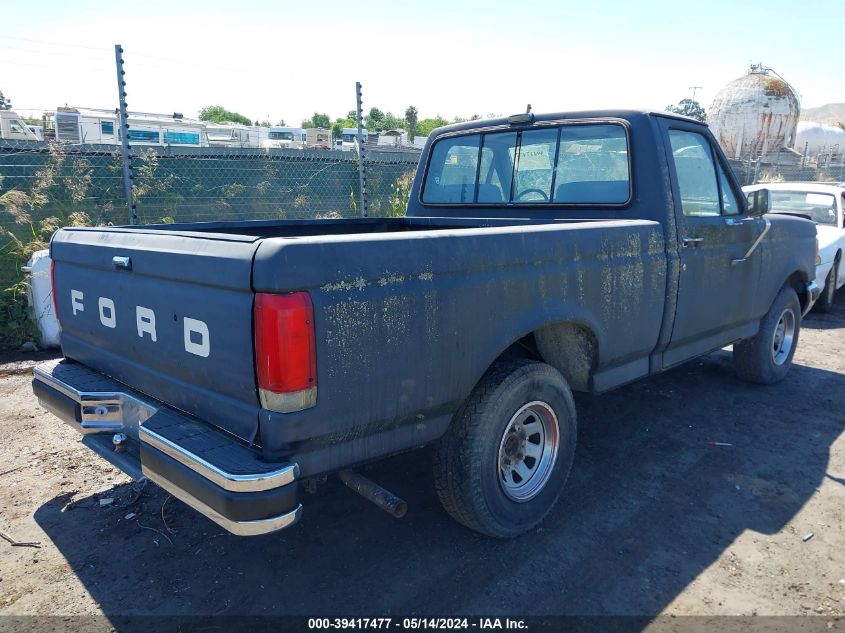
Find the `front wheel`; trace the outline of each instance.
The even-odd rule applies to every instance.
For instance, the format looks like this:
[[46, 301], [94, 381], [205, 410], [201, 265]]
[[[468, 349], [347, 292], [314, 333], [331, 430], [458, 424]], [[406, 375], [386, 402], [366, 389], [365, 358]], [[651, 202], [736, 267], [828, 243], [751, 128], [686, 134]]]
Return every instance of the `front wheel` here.
[[576, 439], [576, 412], [571, 392], [563, 376], [551, 366], [536, 361], [520, 360], [498, 363], [486, 374], [456, 415], [449, 430], [436, 447], [434, 459], [435, 486], [442, 504], [448, 513], [460, 523], [483, 534], [500, 538], [514, 537], [538, 525], [555, 504], [567, 479], [573, 461]]
[[757, 334], [753, 337], [734, 344], [733, 349], [734, 364], [737, 374], [744, 380], [761, 384], [771, 384], [782, 380], [789, 370], [798, 343], [801, 321], [801, 306], [797, 294], [792, 287], [784, 287], [778, 294], [769, 310], [762, 320]]

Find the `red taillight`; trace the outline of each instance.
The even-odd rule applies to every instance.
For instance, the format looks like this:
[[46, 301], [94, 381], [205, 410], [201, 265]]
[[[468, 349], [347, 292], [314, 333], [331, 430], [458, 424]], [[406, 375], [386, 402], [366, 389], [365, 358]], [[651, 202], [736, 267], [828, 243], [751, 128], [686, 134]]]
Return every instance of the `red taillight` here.
[[57, 299], [56, 287], [55, 278], [55, 261], [51, 259], [51, 294], [54, 313], [55, 318], [58, 320]]
[[283, 295], [262, 293], [256, 293], [254, 308], [256, 369], [261, 403], [262, 407], [279, 412], [291, 412], [315, 406], [317, 393], [316, 350], [313, 305], [307, 291]]

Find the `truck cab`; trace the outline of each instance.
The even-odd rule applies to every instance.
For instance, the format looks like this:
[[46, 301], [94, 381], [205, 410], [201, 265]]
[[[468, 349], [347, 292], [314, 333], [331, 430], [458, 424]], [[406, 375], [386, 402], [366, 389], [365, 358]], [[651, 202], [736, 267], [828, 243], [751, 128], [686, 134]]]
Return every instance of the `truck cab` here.
[[35, 134], [18, 114], [9, 110], [0, 110], [0, 139], [9, 140], [39, 141], [39, 138]]

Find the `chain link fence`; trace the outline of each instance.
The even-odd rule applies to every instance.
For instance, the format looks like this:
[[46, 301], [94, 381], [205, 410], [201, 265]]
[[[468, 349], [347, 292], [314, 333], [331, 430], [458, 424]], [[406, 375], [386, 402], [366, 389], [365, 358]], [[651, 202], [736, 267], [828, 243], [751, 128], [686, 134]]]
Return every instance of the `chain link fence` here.
[[[131, 148], [133, 200], [138, 224], [149, 224], [236, 220], [301, 219], [404, 215], [411, 183], [419, 158], [419, 151], [390, 150], [372, 146], [365, 151], [366, 211], [361, 208], [357, 152], [332, 150], [162, 146]], [[0, 348], [14, 347], [33, 335], [24, 310], [26, 290], [21, 269], [33, 252], [46, 247], [53, 232], [63, 225], [129, 225], [130, 213], [124, 187], [120, 149], [113, 145], [66, 144], [53, 141], [0, 141], [0, 335]]]
[[[133, 170], [132, 191], [139, 223], [272, 219], [299, 219], [361, 216], [357, 152], [293, 149], [133, 147], [131, 153]], [[74, 214], [85, 214], [92, 224], [129, 224], [129, 211], [123, 187], [121, 157], [118, 148], [111, 146], [66, 145], [54, 142], [0, 141], [0, 212], [0, 228], [14, 232], [28, 214], [38, 221], [51, 217], [63, 220]], [[419, 151], [387, 151], [369, 148], [365, 154], [367, 216], [403, 215], [410, 181], [419, 159]], [[86, 219], [76, 215], [77, 222]]]
[[737, 160], [728, 160], [739, 181], [743, 186], [761, 183], [774, 182], [818, 182], [837, 183], [845, 181], [845, 161], [833, 161], [820, 165], [816, 163], [780, 164], [771, 161], [771, 157], [765, 158]]

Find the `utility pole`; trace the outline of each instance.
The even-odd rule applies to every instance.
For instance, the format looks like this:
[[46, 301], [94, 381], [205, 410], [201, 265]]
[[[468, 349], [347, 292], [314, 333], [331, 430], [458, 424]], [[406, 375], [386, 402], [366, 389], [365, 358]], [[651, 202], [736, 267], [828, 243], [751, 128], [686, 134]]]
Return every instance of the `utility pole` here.
[[697, 90], [703, 89], [703, 87], [701, 86], [692, 86], [687, 89], [692, 90], [692, 101], [695, 101], [696, 94]]
[[359, 197], [360, 213], [361, 217], [367, 217], [368, 213], [367, 206], [366, 183], [365, 156], [365, 145], [363, 135], [363, 120], [361, 83], [356, 81], [356, 110], [357, 132], [358, 157], [359, 165]]
[[118, 125], [121, 141], [121, 152], [123, 177], [125, 193], [129, 214], [129, 221], [131, 225], [137, 224], [137, 209], [133, 198], [132, 183], [133, 178], [128, 134], [129, 130], [125, 87], [126, 85], [122, 46], [118, 43], [115, 47], [115, 56], [117, 75], [117, 81], [119, 97]]

